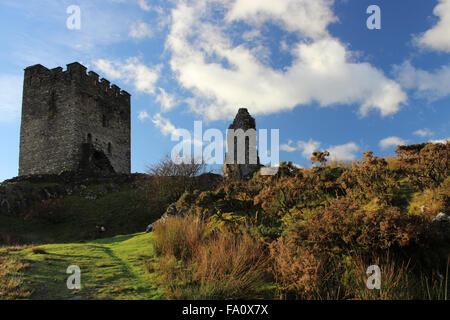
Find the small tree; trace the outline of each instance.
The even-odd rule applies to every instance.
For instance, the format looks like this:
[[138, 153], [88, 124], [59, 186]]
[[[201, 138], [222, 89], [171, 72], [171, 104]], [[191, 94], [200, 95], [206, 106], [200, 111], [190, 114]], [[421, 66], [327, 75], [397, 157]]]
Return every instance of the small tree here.
[[326, 151], [320, 152], [321, 151], [313, 152], [312, 155], [311, 160], [313, 164], [318, 163], [323, 166], [324, 165], [325, 165], [327, 161], [327, 156], [328, 158], [330, 154], [329, 152], [325, 150]]
[[[175, 162], [168, 153], [166, 156], [158, 162], [148, 166], [146, 171], [149, 175], [154, 176], [177, 177], [184, 177], [191, 178], [199, 175], [205, 172], [206, 166], [204, 162], [197, 161], [193, 158], [177, 158]], [[179, 164], [175, 163], [178, 162]]]
[[167, 200], [165, 201], [174, 202], [187, 190], [192, 191], [195, 184], [195, 182], [193, 178], [205, 172], [206, 166], [203, 162], [199, 163], [194, 158], [188, 159], [189, 158], [180, 159], [178, 158], [175, 162], [168, 153], [164, 158], [153, 164], [148, 166], [146, 171], [152, 178], [148, 186], [150, 188], [162, 198]]

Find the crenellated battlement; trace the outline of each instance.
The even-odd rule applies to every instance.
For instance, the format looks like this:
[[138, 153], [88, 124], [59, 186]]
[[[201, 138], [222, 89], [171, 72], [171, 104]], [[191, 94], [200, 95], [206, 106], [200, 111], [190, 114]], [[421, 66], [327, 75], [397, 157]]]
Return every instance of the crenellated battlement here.
[[34, 77], [38, 77], [43, 80], [50, 79], [57, 81], [71, 80], [80, 83], [81, 85], [90, 86], [96, 88], [100, 91], [112, 96], [121, 96], [127, 99], [129, 99], [131, 95], [126, 91], [121, 89], [116, 85], [111, 83], [106, 79], [102, 77], [99, 81], [100, 76], [96, 72], [92, 71], [87, 72], [87, 68], [78, 62], [67, 64], [66, 71], [61, 67], [57, 67], [52, 69], [48, 69], [40, 64], [33, 65], [25, 69], [25, 78]]

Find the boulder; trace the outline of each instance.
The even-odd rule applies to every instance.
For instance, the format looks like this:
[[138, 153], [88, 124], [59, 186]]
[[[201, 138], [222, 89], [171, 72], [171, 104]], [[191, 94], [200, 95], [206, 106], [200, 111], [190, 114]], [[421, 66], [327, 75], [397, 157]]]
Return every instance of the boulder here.
[[168, 206], [164, 214], [155, 222], [148, 225], [145, 232], [147, 233], [153, 231], [154, 226], [158, 223], [164, 222], [168, 217], [173, 216], [185, 216], [190, 211], [190, 207], [177, 208], [176, 201]]
[[446, 214], [442, 212], [441, 212], [436, 215], [436, 216], [433, 220], [433, 222], [449, 222], [450, 220], [450, 216], [449, 216]]

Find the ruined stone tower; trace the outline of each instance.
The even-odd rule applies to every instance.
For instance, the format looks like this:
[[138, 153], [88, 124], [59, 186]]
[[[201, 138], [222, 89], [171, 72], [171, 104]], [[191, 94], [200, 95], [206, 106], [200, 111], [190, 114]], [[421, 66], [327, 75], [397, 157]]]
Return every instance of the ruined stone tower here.
[[86, 67], [76, 62], [67, 65], [66, 72], [60, 67], [50, 70], [39, 64], [25, 68], [23, 92], [22, 117], [20, 139], [19, 175], [40, 174], [56, 174], [66, 171], [78, 172], [117, 173], [130, 173], [130, 95], [103, 78], [99, 82], [99, 75], [91, 71], [86, 75]]
[[224, 177], [236, 180], [247, 180], [252, 178], [255, 172], [257, 172], [261, 167], [257, 150], [257, 141], [255, 119], [251, 116], [246, 108], [240, 108], [233, 122], [229, 127], [227, 133], [227, 150], [223, 167]]

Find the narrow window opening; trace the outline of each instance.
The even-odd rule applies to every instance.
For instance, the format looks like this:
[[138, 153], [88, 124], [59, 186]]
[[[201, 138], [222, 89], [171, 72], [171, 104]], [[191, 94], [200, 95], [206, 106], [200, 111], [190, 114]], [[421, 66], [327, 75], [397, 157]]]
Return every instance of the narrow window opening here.
[[111, 155], [112, 155], [112, 147], [111, 143], [108, 143], [108, 154]]
[[87, 143], [92, 144], [92, 135], [89, 133], [87, 136]]

